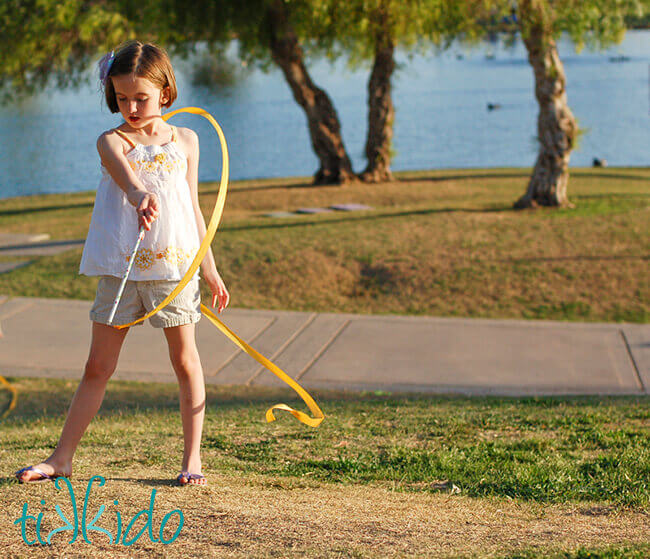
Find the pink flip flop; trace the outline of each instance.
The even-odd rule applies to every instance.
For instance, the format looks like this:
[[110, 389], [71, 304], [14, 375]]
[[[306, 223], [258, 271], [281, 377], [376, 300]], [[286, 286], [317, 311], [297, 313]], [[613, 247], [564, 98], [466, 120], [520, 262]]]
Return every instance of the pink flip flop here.
[[[56, 473], [50, 475], [35, 466], [29, 466], [21, 469], [15, 472], [15, 476], [19, 481], [21, 483], [37, 483], [49, 481], [53, 481], [59, 477], [64, 477], [64, 475]], [[28, 471], [32, 471], [36, 473], [41, 476], [40, 478], [28, 480], [22, 480], [22, 474]]]
[[[205, 479], [205, 476], [201, 474], [191, 473], [187, 471], [181, 471], [181, 472], [176, 479], [179, 485], [196, 485], [203, 486], [207, 485], [207, 480], [205, 484], [194, 483], [190, 483], [191, 480], [198, 480]], [[182, 483], [181, 478], [185, 478], [187, 481]]]

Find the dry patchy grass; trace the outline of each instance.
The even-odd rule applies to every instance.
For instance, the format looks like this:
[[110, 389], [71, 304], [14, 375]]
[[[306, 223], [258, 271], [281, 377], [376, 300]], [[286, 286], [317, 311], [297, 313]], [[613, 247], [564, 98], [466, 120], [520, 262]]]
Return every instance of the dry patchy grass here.
[[[208, 385], [202, 459], [209, 487], [177, 487], [173, 483], [183, 451], [176, 385], [111, 381], [99, 415], [91, 424], [74, 456], [72, 483], [81, 514], [87, 483], [92, 475], [103, 475], [107, 484], [92, 488], [88, 516], [91, 520], [103, 504], [107, 509], [96, 525], [117, 533], [116, 510], [122, 515], [122, 531], [136, 513], [148, 507], [153, 488], [156, 492], [153, 526], [156, 535], [165, 514], [178, 507], [186, 519], [178, 539], [169, 545], [150, 541], [146, 533], [132, 546], [110, 545], [106, 536], [92, 531], [89, 545], [81, 539], [69, 546], [70, 532], [56, 535], [48, 549], [26, 547], [15, 522], [27, 501], [30, 515], [44, 512], [42, 535], [63, 524], [55, 512], [55, 504], [71, 519], [68, 493], [50, 483], [19, 485], [10, 474], [21, 466], [39, 461], [52, 451], [77, 382], [69, 380], [10, 378], [20, 393], [18, 404], [0, 430], [0, 546], [5, 557], [134, 557], [290, 557], [495, 556], [533, 552], [533, 557], [585, 548], [635, 546], [646, 543], [650, 522], [647, 506], [626, 505], [627, 493], [647, 480], [647, 401], [639, 398], [536, 398], [530, 399], [393, 396], [327, 391], [316, 393], [329, 418], [317, 429], [309, 429], [285, 416], [270, 425], [259, 420], [263, 410], [287, 392], [279, 389]], [[623, 462], [612, 470], [630, 478], [629, 485], [591, 467], [592, 482], [608, 491], [579, 494], [586, 489], [580, 481], [562, 486], [583, 465], [591, 462], [590, 453], [627, 455], [633, 447], [639, 472]], [[392, 469], [380, 459], [384, 453], [388, 461], [401, 448], [404, 456], [450, 456], [450, 470]], [[551, 471], [555, 488], [566, 487], [566, 494], [524, 494], [532, 488], [523, 473], [531, 466]], [[356, 469], [322, 479], [317, 460], [360, 457]], [[498, 453], [471, 452], [489, 442], [505, 439]], [[647, 502], [647, 486], [640, 487], [637, 501]], [[164, 535], [170, 538], [178, 520], [173, 517]], [[480, 494], [480, 484], [485, 482], [497, 492]], [[145, 525], [142, 517], [134, 526], [130, 538]], [[461, 486], [461, 494], [451, 494], [451, 483]], [[30, 522], [27, 536], [34, 539], [34, 522]], [[567, 460], [554, 462], [548, 458], [562, 454]]]
[[[569, 190], [575, 209], [523, 211], [511, 210], [512, 202], [524, 191], [528, 177], [527, 170], [501, 169], [398, 173], [398, 180], [385, 184], [313, 187], [304, 179], [272, 179], [234, 183], [230, 188], [222, 223], [213, 246], [218, 267], [231, 293], [232, 307], [330, 312], [572, 320], [648, 322], [650, 315], [650, 289], [647, 272], [650, 232], [648, 216], [650, 169], [572, 170]], [[50, 232], [54, 238], [83, 238], [88, 227], [92, 205], [91, 193], [0, 201], [1, 231]], [[16, 295], [93, 299], [97, 279], [77, 276], [80, 248], [56, 257], [44, 258], [28, 267], [0, 276], [0, 292]], [[262, 217], [265, 212], [358, 201], [374, 207], [370, 211], [332, 213], [281, 219]], [[203, 213], [209, 215], [215, 200], [216, 184], [201, 185]]]
[[[252, 478], [217, 474], [208, 475], [210, 486], [205, 488], [181, 488], [170, 485], [168, 472], [158, 471], [158, 479], [143, 479], [135, 467], [127, 467], [117, 477], [109, 476], [104, 487], [93, 489], [89, 515], [94, 515], [101, 504], [107, 504], [107, 511], [97, 525], [116, 533], [115, 509], [119, 510], [125, 522], [148, 505], [152, 489], [157, 490], [153, 526], [155, 535], [164, 514], [177, 508], [183, 511], [185, 523], [177, 540], [169, 545], [150, 542], [146, 534], [130, 547], [108, 544], [108, 538], [95, 532], [90, 536], [92, 544], [84, 543], [81, 537], [72, 545], [68, 544], [70, 533], [54, 536], [52, 545], [29, 554], [33, 556], [64, 557], [76, 556], [91, 557], [128, 557], [145, 555], [156, 557], [298, 557], [385, 557], [413, 555], [439, 557], [477, 555], [484, 557], [535, 549], [541, 554], [556, 550], [570, 550], [583, 546], [627, 545], [647, 542], [650, 518], [647, 514], [630, 511], [613, 512], [605, 507], [553, 505], [547, 506], [492, 499], [477, 500], [460, 495], [399, 493], [378, 487], [334, 486], [278, 481], [261, 476]], [[52, 485], [22, 486], [11, 484], [3, 489], [0, 540], [6, 557], [23, 557], [27, 549], [12, 521], [19, 516], [21, 503], [28, 502], [36, 510], [44, 510], [43, 534], [62, 524], [53, 509], [58, 502], [66, 514], [71, 515], [66, 492], [58, 493]], [[76, 495], [84, 495], [87, 478], [73, 482]], [[164, 537], [170, 538], [178, 523], [170, 521]], [[141, 520], [133, 526], [136, 533], [145, 523]], [[40, 498], [47, 502], [42, 508], [38, 504]], [[34, 537], [33, 524], [28, 537]], [[117, 498], [119, 507], [112, 504]]]

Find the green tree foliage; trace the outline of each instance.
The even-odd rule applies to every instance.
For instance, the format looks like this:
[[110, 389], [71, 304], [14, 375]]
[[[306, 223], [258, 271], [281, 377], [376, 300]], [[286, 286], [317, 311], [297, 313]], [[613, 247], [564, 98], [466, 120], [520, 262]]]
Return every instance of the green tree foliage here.
[[250, 0], [240, 3], [224, 0], [183, 2], [176, 0], [10, 0], [0, 5], [3, 37], [0, 66], [0, 84], [5, 100], [31, 94], [50, 82], [53, 75], [58, 86], [74, 85], [91, 77], [83, 72], [90, 64], [91, 60], [129, 38], [155, 42], [165, 47], [170, 54], [185, 57], [197, 51], [197, 43], [202, 42], [216, 58], [234, 37], [239, 37], [243, 59], [258, 61], [264, 67], [271, 59], [280, 66], [296, 99], [306, 113], [313, 147], [322, 164], [315, 176], [316, 183], [345, 182], [353, 176], [351, 165], [343, 144], [337, 115], [326, 93], [314, 84], [307, 71], [300, 42], [305, 27], [301, 24], [309, 19], [310, 5], [308, 1]]
[[377, 43], [384, 36], [390, 36], [395, 46], [409, 52], [429, 52], [432, 46], [441, 50], [447, 48], [458, 34], [465, 31], [464, 22], [470, 17], [469, 2], [461, 2], [450, 0], [351, 0], [344, 2], [333, 0], [314, 0], [314, 14], [308, 34], [332, 60], [345, 55], [353, 69], [371, 61], [375, 58]]
[[313, 15], [310, 21], [311, 27], [306, 33], [314, 49], [324, 53], [332, 60], [345, 55], [352, 68], [370, 62], [371, 70], [368, 82], [368, 127], [365, 151], [367, 162], [366, 168], [360, 175], [363, 180], [377, 182], [391, 179], [390, 162], [393, 153], [392, 141], [395, 112], [392, 101], [392, 80], [396, 68], [395, 53], [398, 48], [409, 53], [428, 51], [433, 46], [440, 51], [446, 49], [459, 34], [473, 31], [472, 26], [466, 27], [465, 22], [471, 18], [470, 3], [447, 0], [348, 0], [344, 2], [333, 0], [312, 0]]
[[536, 21], [542, 24], [548, 36], [555, 40], [559, 39], [563, 32], [568, 34], [574, 44], [577, 52], [581, 52], [585, 45], [591, 49], [602, 49], [622, 41], [626, 30], [626, 16], [642, 17], [648, 14], [650, 6], [650, 0], [589, 0], [539, 1], [532, 3], [536, 17], [532, 18], [521, 18], [521, 30], [523, 34], [529, 33], [530, 26]]
[[[548, 39], [556, 41], [565, 33], [570, 37], [575, 46], [576, 52], [581, 52], [585, 46], [593, 50], [606, 48], [622, 41], [627, 27], [626, 22], [646, 19], [650, 14], [650, 0], [535, 0], [531, 2], [510, 0], [468, 0], [460, 3], [466, 5], [465, 9], [459, 8], [468, 16], [465, 20], [466, 38], [471, 42], [483, 40], [487, 36], [499, 31], [528, 33], [533, 22], [542, 26]], [[527, 12], [522, 15], [522, 8]]]
[[52, 77], [58, 87], [77, 86], [83, 78], [83, 73], [97, 53], [108, 49], [118, 43], [134, 36], [134, 31], [128, 20], [107, 2], [92, 2], [81, 0], [3, 0], [0, 4], [0, 82], [1, 100], [5, 102], [32, 94], [47, 85]]

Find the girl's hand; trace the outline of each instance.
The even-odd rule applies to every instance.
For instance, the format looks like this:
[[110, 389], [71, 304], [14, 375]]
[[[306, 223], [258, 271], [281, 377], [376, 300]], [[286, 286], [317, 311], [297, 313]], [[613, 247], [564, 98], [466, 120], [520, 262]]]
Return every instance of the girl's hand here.
[[212, 306], [214, 309], [218, 301], [219, 303], [218, 310], [219, 314], [228, 304], [230, 296], [221, 277], [216, 270], [212, 273], [204, 274], [204, 278], [212, 292]]
[[138, 228], [144, 226], [148, 232], [151, 228], [151, 224], [159, 215], [159, 201], [157, 195], [153, 193], [147, 192], [142, 194], [142, 196], [137, 206], [136, 210], [138, 217]]

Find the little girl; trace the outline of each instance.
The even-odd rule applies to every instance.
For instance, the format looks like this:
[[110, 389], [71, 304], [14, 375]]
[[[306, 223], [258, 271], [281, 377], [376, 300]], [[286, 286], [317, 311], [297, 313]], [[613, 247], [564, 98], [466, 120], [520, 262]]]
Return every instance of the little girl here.
[[[97, 142], [102, 174], [79, 270], [79, 274], [100, 276], [95, 300], [90, 312], [92, 323], [92, 341], [83, 377], [74, 396], [56, 449], [44, 462], [20, 470], [15, 474], [21, 482], [43, 481], [71, 475], [73, 455], [84, 432], [101, 405], [107, 382], [115, 370], [121, 348], [129, 328], [117, 329], [106, 324], [141, 225], [147, 231], [137, 253], [114, 320], [114, 324], [125, 324], [140, 318], [157, 306], [174, 288], [187, 270], [207, 229], [198, 202], [198, 174], [199, 142], [194, 130], [169, 125], [162, 118], [160, 109], [170, 107], [177, 96], [175, 77], [167, 52], [155, 45], [129, 41], [100, 60], [100, 75], [108, 108], [114, 113], [120, 112], [126, 122], [101, 134]], [[195, 324], [201, 317], [198, 269], [191, 281], [166, 307], [149, 319], [152, 326], [163, 329], [168, 345], [172, 365], [178, 379], [184, 439], [184, 453], [177, 481], [182, 485], [207, 483], [201, 471], [200, 448], [205, 405], [205, 391], [202, 367], [195, 343]], [[201, 265], [203, 277], [212, 291], [212, 306], [219, 302], [218, 313], [228, 305], [229, 294], [216, 268], [213, 253], [209, 249]]]

